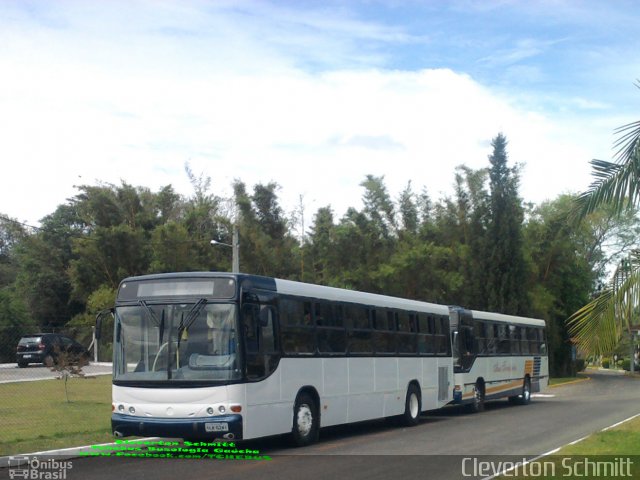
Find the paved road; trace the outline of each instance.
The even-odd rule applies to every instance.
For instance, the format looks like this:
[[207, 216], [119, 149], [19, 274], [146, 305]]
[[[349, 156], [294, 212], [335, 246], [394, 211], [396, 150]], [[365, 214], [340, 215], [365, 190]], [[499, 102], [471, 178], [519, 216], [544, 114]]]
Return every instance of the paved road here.
[[453, 479], [462, 478], [461, 465], [463, 457], [494, 454], [496, 459], [512, 461], [539, 455], [606, 427], [640, 412], [640, 380], [618, 375], [592, 373], [592, 380], [547, 390], [550, 396], [536, 397], [529, 406], [513, 406], [504, 401], [489, 402], [486, 411], [480, 414], [468, 414], [461, 408], [453, 407], [426, 414], [415, 428], [400, 428], [382, 420], [322, 430], [319, 444], [303, 449], [290, 449], [283, 438], [278, 437], [243, 443], [241, 447], [253, 449], [271, 457], [271, 461], [244, 460], [240, 461], [119, 458], [89, 458], [75, 459], [67, 477], [71, 480], [86, 478], [98, 480], [124, 478], [148, 479], [205, 478], [240, 478], [244, 480], [349, 478], [369, 480], [403, 478]]
[[[0, 383], [31, 381], [56, 378], [56, 373], [52, 372], [49, 368], [45, 367], [40, 364], [31, 364], [25, 368], [19, 368], [16, 363], [10, 363], [6, 364], [0, 364]], [[82, 368], [83, 372], [87, 375], [100, 375], [112, 373], [112, 367], [111, 363], [93, 363]]]

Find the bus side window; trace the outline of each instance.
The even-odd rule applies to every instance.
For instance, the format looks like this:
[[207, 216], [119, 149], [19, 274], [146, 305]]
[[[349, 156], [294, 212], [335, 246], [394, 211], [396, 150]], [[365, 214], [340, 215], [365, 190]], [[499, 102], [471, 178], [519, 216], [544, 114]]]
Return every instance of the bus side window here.
[[545, 338], [545, 334], [543, 329], [537, 329], [540, 348], [539, 349], [539, 353], [545, 355], [547, 354], [547, 350]]
[[275, 340], [274, 323], [275, 312], [272, 306], [267, 305], [245, 304], [242, 311], [242, 320], [244, 333], [246, 356], [246, 372], [248, 380], [255, 380], [263, 378], [271, 373], [277, 364], [277, 356]]
[[529, 353], [536, 354], [540, 353], [540, 345], [539, 338], [537, 333], [537, 329], [533, 327], [527, 327], [527, 335], [529, 342]]
[[419, 355], [428, 355], [432, 353], [432, 343], [433, 338], [429, 335], [428, 318], [425, 314], [421, 313], [417, 317], [418, 335], [418, 346], [417, 351]]
[[258, 353], [259, 349], [258, 331], [256, 317], [257, 305], [249, 304], [243, 305], [242, 314], [243, 333], [245, 340], [245, 346], [247, 354], [254, 354]]
[[520, 355], [520, 327], [513, 325], [508, 326], [509, 331], [510, 347], [510, 353], [513, 355]]
[[491, 355], [495, 355], [497, 351], [496, 328], [495, 324], [484, 322], [485, 327], [486, 349], [486, 354]]
[[274, 325], [274, 308], [268, 305], [262, 305], [260, 308], [260, 335], [259, 339], [260, 349], [261, 353], [272, 353], [276, 352]]
[[498, 354], [506, 355], [510, 354], [510, 343], [509, 339], [507, 325], [502, 324], [497, 325], [498, 329]]
[[519, 327], [520, 335], [521, 354], [530, 354], [529, 343], [527, 339], [527, 328], [525, 327]]
[[373, 352], [372, 337], [372, 332], [370, 328], [369, 317], [369, 313], [366, 308], [358, 305], [347, 305], [344, 312], [346, 324], [348, 328], [348, 354], [369, 354]]

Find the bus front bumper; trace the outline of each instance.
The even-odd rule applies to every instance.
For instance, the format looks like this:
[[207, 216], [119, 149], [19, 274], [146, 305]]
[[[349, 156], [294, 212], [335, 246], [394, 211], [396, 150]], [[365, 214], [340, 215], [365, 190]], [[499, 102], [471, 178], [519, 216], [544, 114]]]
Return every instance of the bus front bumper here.
[[152, 436], [191, 439], [219, 439], [238, 440], [242, 439], [242, 415], [236, 414], [211, 417], [191, 418], [157, 418], [139, 417], [113, 413], [111, 422], [113, 434], [118, 437], [137, 436]]

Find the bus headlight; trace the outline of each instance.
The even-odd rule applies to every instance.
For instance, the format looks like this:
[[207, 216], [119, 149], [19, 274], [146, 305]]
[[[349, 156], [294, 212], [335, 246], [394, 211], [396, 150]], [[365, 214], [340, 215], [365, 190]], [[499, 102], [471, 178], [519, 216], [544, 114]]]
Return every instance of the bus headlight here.
[[226, 411], [226, 407], [224, 405], [220, 405], [218, 408], [218, 410], [220, 414], [224, 414]]
[[118, 410], [120, 413], [124, 413], [125, 409], [124, 405], [120, 404], [119, 406], [118, 404]]
[[135, 411], [136, 411], [134, 407], [132, 406], [130, 406], [129, 409], [129, 413], [133, 415], [134, 413], [135, 415]]
[[208, 407], [206, 411], [207, 411], [207, 414], [212, 415], [214, 414], [214, 409], [212, 407]]

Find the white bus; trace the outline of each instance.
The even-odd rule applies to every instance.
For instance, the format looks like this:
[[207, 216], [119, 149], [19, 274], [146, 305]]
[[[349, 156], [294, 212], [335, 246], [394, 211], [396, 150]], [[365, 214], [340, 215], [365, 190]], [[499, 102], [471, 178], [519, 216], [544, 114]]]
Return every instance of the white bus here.
[[420, 412], [439, 408], [453, 401], [454, 384], [449, 307], [440, 305], [251, 275], [203, 272], [162, 274], [127, 278], [120, 283], [115, 307], [112, 429], [116, 436], [149, 436], [221, 439], [248, 439], [290, 432], [295, 445], [308, 445], [317, 439], [320, 427], [400, 415], [408, 426], [417, 424]]
[[451, 322], [454, 374], [454, 403], [466, 403], [474, 411], [483, 411], [486, 399], [507, 398], [514, 403], [529, 404], [532, 392], [538, 392], [548, 386], [548, 362], [544, 320], [477, 311], [472, 311], [451, 307]]

